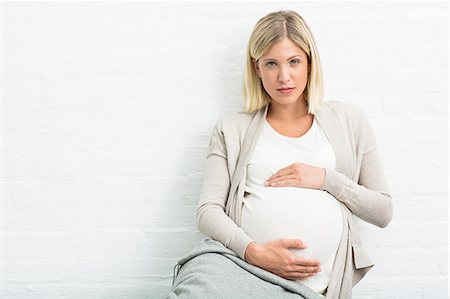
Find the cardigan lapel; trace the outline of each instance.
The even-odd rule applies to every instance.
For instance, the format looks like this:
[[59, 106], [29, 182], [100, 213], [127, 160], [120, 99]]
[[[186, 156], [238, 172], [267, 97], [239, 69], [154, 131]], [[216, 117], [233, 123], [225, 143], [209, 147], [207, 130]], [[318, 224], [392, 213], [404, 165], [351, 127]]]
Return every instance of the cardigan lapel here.
[[[342, 139], [339, 128], [342, 126], [331, 113], [331, 112], [326, 106], [318, 112], [317, 112], [315, 116], [321, 126], [333, 149], [337, 158], [335, 171], [345, 174], [350, 179], [355, 180], [355, 161], [353, 160], [352, 149], [347, 141]], [[354, 225], [352, 212], [342, 203], [348, 223], [349, 236], [351, 240], [351, 244], [353, 249], [353, 256], [356, 269], [362, 269], [356, 275], [353, 282], [355, 285], [373, 265], [373, 263], [367, 251], [361, 245], [358, 228]]]
[[260, 136], [262, 131], [264, 120], [266, 116], [268, 108], [268, 104], [255, 112], [253, 117], [250, 122], [243, 141], [239, 155], [235, 173], [234, 174], [232, 180], [230, 193], [233, 194], [237, 188], [243, 176], [246, 166]]
[[228, 198], [226, 206], [226, 213], [240, 226], [241, 207], [244, 194], [245, 181], [246, 175], [246, 167], [250, 157], [262, 131], [262, 129], [266, 113], [267, 113], [268, 105], [261, 108], [254, 113], [246, 131], [240, 150], [238, 159], [236, 169], [231, 179], [231, 184]]
[[342, 140], [342, 134], [339, 134], [341, 129], [339, 128], [343, 126], [338, 122], [337, 118], [333, 116], [328, 108], [325, 102], [325, 106], [314, 115], [316, 119], [322, 128], [337, 158], [335, 170], [346, 175], [348, 177], [352, 179], [353, 175], [354, 162], [352, 158], [351, 152], [351, 148], [349, 148], [348, 143], [344, 140]]

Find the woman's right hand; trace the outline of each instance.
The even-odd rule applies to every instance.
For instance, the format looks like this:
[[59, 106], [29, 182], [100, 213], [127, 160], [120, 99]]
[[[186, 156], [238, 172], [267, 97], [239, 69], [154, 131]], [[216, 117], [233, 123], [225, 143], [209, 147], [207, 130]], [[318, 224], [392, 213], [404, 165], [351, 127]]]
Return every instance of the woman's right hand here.
[[259, 243], [251, 242], [247, 247], [245, 253], [245, 260], [250, 263], [289, 280], [298, 280], [307, 278], [317, 274], [320, 270], [320, 262], [317, 260], [306, 259], [298, 256], [289, 251], [289, 248], [303, 249], [307, 247], [301, 240], [295, 239], [278, 239], [273, 241], [257, 244]]

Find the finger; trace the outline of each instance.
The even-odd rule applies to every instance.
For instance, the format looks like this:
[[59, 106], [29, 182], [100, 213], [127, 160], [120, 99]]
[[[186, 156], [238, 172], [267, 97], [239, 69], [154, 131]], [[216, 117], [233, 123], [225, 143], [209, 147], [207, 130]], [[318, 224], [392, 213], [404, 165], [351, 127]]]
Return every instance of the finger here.
[[299, 258], [294, 261], [294, 262], [296, 265], [303, 266], [316, 267], [320, 267], [320, 262], [319, 260], [309, 259]]
[[274, 174], [270, 177], [266, 180], [268, 180], [279, 177], [284, 175], [293, 173], [292, 166], [295, 164], [293, 164], [289, 166], [281, 169]]
[[276, 173], [270, 177], [266, 180], [267, 182], [272, 180], [280, 178], [286, 175], [290, 175], [294, 173], [290, 170], [283, 170], [285, 171], [280, 171]]
[[316, 266], [318, 267], [297, 266], [295, 266], [292, 271], [288, 271], [288, 274], [301, 273], [311, 274], [312, 273], [316, 273], [321, 271], [320, 267]]
[[287, 180], [279, 181], [276, 182], [268, 183], [268, 186], [277, 187], [295, 187], [300, 186], [299, 181], [296, 179], [291, 179]]
[[272, 179], [267, 181], [269, 184], [272, 183], [282, 182], [288, 180], [298, 180], [297, 176], [295, 174], [291, 173], [292, 174], [286, 174], [286, 175], [275, 178]]
[[[285, 238], [287, 239], [282, 239], [282, 244], [285, 248], [289, 249], [290, 248], [296, 248], [303, 249], [307, 247], [307, 244], [301, 240], [299, 239], [291, 239]], [[298, 258], [296, 257], [298, 256], [294, 255], [295, 258]]]

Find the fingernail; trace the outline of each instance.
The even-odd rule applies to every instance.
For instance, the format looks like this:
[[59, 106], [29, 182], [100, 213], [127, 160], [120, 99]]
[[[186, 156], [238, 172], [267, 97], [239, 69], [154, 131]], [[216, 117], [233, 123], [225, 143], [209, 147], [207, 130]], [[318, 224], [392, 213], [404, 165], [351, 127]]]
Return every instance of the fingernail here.
[[264, 184], [264, 186], [268, 186], [270, 184], [266, 181]]

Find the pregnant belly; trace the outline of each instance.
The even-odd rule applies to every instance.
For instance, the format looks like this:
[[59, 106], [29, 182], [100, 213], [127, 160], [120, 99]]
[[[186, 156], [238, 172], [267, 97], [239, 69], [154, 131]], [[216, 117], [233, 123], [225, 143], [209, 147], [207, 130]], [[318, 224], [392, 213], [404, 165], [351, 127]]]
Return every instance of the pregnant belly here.
[[325, 191], [293, 187], [281, 187], [279, 188], [266, 188], [254, 189], [244, 200], [241, 219], [241, 227], [251, 238], [260, 243], [282, 238], [289, 238], [300, 239], [308, 245], [306, 249], [289, 249], [296, 255], [307, 258], [316, 259], [321, 262], [322, 273], [303, 282], [319, 293], [326, 289], [336, 253], [342, 235], [343, 217], [340, 203], [332, 196]]

